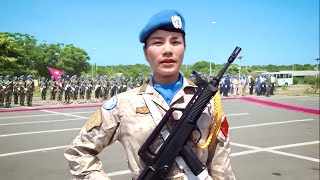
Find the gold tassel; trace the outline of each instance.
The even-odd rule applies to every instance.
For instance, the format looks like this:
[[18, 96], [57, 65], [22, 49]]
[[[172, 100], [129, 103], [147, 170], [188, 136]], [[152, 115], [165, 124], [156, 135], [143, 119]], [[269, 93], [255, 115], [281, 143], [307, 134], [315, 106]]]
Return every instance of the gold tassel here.
[[224, 114], [222, 110], [221, 98], [219, 92], [217, 92], [213, 98], [212, 98], [214, 106], [214, 116], [212, 120], [212, 123], [208, 137], [206, 141], [203, 145], [198, 146], [199, 149], [204, 149], [208, 147], [211, 142], [213, 138], [216, 138], [219, 132], [220, 127], [222, 122], [222, 118]]

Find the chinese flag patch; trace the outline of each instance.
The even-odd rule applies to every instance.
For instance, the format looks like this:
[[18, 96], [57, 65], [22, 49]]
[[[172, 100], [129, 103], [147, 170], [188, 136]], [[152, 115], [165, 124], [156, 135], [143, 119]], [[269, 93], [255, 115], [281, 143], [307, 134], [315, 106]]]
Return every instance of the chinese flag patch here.
[[226, 116], [224, 116], [224, 118], [221, 124], [220, 128], [225, 137], [228, 137], [228, 132], [229, 126]]

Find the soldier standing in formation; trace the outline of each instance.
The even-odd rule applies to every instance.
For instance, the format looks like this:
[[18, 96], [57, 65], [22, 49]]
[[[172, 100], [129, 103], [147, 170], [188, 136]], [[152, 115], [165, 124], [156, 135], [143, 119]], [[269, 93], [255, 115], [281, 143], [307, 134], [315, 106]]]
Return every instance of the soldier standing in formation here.
[[269, 74], [266, 75], [266, 81], [265, 79], [266, 85], [266, 97], [270, 97], [271, 82], [271, 75]]
[[13, 85], [13, 98], [14, 104], [18, 104], [19, 90], [18, 91], [19, 80], [17, 76], [14, 76], [12, 81]]
[[85, 100], [85, 91], [86, 90], [85, 86], [86, 88], [85, 84], [85, 80], [82, 75], [81, 77], [80, 75], [79, 80], [79, 96], [80, 96], [79, 98], [80, 102], [84, 102]]
[[3, 106], [4, 104], [4, 91], [3, 86], [4, 88], [3, 76], [0, 75], [0, 106]]
[[138, 87], [140, 87], [143, 83], [144, 81], [143, 80], [142, 73], [139, 73], [139, 75], [137, 79], [136, 78], [137, 86]]
[[85, 81], [85, 97], [86, 103], [91, 103], [91, 97], [93, 86], [93, 82], [90, 76], [87, 76], [86, 80]]
[[68, 75], [65, 76], [67, 77], [63, 79], [64, 89], [64, 91], [65, 103], [68, 104], [70, 103], [71, 96], [70, 94], [71, 90], [70, 81], [70, 76]]
[[40, 81], [39, 90], [40, 88], [41, 99], [41, 103], [46, 103], [46, 97], [47, 93], [48, 83], [47, 79], [44, 77], [42, 77]]
[[224, 79], [223, 86], [223, 96], [228, 97], [228, 92], [229, 94], [231, 84], [230, 79], [229, 73], [228, 75], [227, 73]]
[[78, 104], [78, 100], [77, 99], [79, 90], [79, 86], [78, 82], [79, 83], [77, 79], [77, 75], [73, 75], [75, 76], [72, 76], [70, 80], [71, 92], [70, 94], [73, 102], [71, 103], [76, 104]]
[[133, 79], [134, 78], [130, 77], [128, 83], [128, 90], [130, 90], [134, 88], [134, 84]]
[[255, 87], [255, 82], [253, 78], [253, 76], [249, 76], [249, 85], [248, 83], [249, 87], [249, 94], [252, 95], [253, 95], [254, 85]]
[[24, 106], [25, 104], [26, 93], [25, 89], [26, 87], [26, 83], [24, 75], [21, 75], [18, 83], [18, 93], [20, 101], [20, 106]]
[[57, 103], [58, 105], [62, 105], [63, 104], [62, 101], [63, 92], [65, 87], [64, 84], [63, 80], [61, 76], [58, 77], [57, 85], [55, 91], [55, 92], [57, 96]]
[[26, 87], [25, 92], [26, 90], [27, 104], [28, 106], [32, 106], [32, 102], [34, 89], [34, 82], [32, 78], [32, 75], [28, 75], [27, 78], [26, 83]]
[[4, 103], [6, 108], [12, 107], [11, 106], [12, 97], [13, 87], [13, 83], [10, 79], [10, 75], [6, 75], [6, 76], [3, 83], [4, 95]]
[[51, 76], [50, 80], [49, 80], [48, 84], [50, 91], [50, 98], [51, 104], [54, 104], [55, 102], [56, 94], [55, 90], [57, 89], [57, 84], [55, 80], [54, 81], [54, 76]]

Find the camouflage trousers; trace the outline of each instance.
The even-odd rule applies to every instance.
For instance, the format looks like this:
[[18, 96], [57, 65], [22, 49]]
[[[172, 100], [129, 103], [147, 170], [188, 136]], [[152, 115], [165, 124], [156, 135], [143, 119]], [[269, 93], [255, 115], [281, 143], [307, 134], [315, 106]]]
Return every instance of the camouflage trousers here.
[[26, 94], [27, 100], [27, 104], [28, 106], [32, 106], [33, 92], [27, 92]]
[[8, 92], [4, 92], [4, 102], [6, 108], [7, 106], [7, 108], [11, 106], [12, 96], [12, 92], [10, 91], [6, 91]]

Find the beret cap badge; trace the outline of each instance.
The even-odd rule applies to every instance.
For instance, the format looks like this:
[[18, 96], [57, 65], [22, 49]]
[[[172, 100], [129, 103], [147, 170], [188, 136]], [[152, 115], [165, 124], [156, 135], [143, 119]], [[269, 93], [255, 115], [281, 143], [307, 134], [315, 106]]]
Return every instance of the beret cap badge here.
[[182, 27], [182, 22], [180, 16], [175, 15], [171, 17], [171, 21], [174, 28], [181, 29]]

